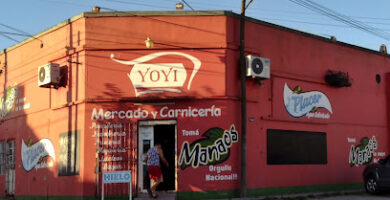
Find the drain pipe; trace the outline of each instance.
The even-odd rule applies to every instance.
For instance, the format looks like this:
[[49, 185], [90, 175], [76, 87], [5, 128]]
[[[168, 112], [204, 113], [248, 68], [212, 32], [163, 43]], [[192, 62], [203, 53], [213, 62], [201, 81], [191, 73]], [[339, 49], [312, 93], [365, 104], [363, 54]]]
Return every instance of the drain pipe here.
[[[3, 69], [0, 74], [4, 74], [4, 78], [3, 93], [3, 97], [0, 96], [0, 98], [4, 98], [3, 101], [2, 105], [0, 105], [0, 123], [1, 125], [4, 121], [5, 113], [5, 109], [7, 90], [7, 49], [5, 49], [3, 50], [4, 56], [4, 62]], [[3, 115], [4, 113], [4, 117]]]
[[246, 120], [247, 116], [246, 93], [246, 65], [244, 52], [245, 50], [245, 20], [246, 0], [242, 0], [241, 10], [240, 25], [240, 70], [241, 92], [241, 190], [240, 197], [247, 197], [247, 154], [246, 152], [247, 144], [246, 140], [247, 124]]

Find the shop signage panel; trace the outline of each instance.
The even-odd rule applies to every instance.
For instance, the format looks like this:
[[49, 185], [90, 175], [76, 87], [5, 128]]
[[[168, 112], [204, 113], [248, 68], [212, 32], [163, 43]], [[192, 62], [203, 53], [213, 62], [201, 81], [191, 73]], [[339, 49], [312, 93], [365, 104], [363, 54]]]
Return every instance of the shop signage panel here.
[[[38, 164], [42, 163], [43, 158], [49, 156], [55, 161], [56, 159], [54, 148], [52, 142], [48, 139], [43, 139], [33, 144], [31, 144], [32, 139], [27, 145], [23, 139], [22, 138], [21, 157], [24, 170], [28, 172], [35, 168], [37, 169], [39, 168], [43, 168], [52, 167], [54, 163], [50, 162], [46, 167], [42, 167]], [[37, 167], [37, 165], [39, 166], [41, 167]]]
[[[207, 52], [201, 51], [186, 51], [159, 51], [155, 52], [145, 51], [125, 51], [103, 52], [93, 52], [95, 59], [90, 60], [90, 67], [88, 70], [88, 83], [87, 85], [90, 97], [105, 95], [111, 97], [164, 98], [186, 97], [190, 96], [203, 97], [208, 97], [225, 96], [226, 86], [225, 59], [221, 59], [226, 55], [223, 50], [216, 50]], [[213, 84], [209, 84], [211, 80]]]
[[324, 85], [302, 81], [297, 81], [288, 79], [274, 78], [272, 103], [273, 109], [272, 117], [276, 119], [299, 121], [312, 121], [328, 123], [332, 118], [335, 111], [334, 106], [334, 102], [332, 102], [332, 96], [328, 89]]
[[127, 183], [131, 181], [131, 172], [129, 171], [112, 171], [108, 172], [104, 172], [103, 175], [103, 183]]

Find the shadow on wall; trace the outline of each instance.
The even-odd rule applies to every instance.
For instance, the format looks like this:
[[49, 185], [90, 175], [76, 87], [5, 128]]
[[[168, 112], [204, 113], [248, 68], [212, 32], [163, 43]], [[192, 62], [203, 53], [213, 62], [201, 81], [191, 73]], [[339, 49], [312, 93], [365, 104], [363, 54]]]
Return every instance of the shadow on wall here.
[[[51, 97], [48, 92], [38, 92], [45, 90], [53, 90], [55, 89], [44, 88], [32, 89], [31, 85], [38, 85], [35, 81], [32, 82], [28, 80], [36, 80], [36, 73], [27, 73], [17, 77], [18, 83], [8, 80], [9, 73], [7, 65], [3, 66], [4, 71], [0, 75], [0, 82], [3, 87], [2, 94], [0, 100], [0, 195], [11, 196], [83, 196], [83, 189], [89, 185], [95, 186], [95, 182], [81, 182], [80, 173], [80, 165], [81, 129], [77, 124], [77, 105], [54, 109], [51, 108], [50, 101]], [[69, 87], [68, 94], [68, 100], [72, 99], [70, 95], [73, 91]], [[7, 53], [3, 53], [4, 63], [7, 63]], [[64, 79], [70, 82], [71, 80]]]

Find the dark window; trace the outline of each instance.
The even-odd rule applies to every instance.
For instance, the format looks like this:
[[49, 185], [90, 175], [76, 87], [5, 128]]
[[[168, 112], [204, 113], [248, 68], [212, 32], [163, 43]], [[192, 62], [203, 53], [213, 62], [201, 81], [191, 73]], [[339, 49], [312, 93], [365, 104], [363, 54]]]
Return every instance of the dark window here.
[[9, 140], [11, 141], [7, 141], [7, 166], [5, 166], [9, 169], [15, 169], [15, 140]]
[[280, 165], [285, 164], [327, 164], [327, 152], [326, 133], [322, 132], [308, 132], [302, 131], [280, 130], [276, 130], [268, 129], [267, 132], [267, 163], [270, 164]]
[[0, 175], [4, 175], [5, 173], [5, 162], [6, 158], [5, 149], [5, 143], [6, 142], [2, 141], [0, 143]]
[[79, 160], [80, 154], [80, 135], [79, 131], [74, 131], [72, 132], [64, 133], [60, 135], [59, 142], [59, 158], [58, 162], [59, 166], [59, 176], [65, 176], [78, 175], [79, 173], [80, 159]]

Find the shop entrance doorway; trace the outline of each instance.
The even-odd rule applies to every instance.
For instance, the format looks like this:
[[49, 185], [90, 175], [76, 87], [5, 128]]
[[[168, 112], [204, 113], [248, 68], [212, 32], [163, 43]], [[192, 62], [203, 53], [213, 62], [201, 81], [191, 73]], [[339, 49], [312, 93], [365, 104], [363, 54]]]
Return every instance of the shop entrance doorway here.
[[162, 191], [176, 191], [177, 185], [176, 158], [177, 146], [176, 137], [177, 133], [176, 128], [176, 120], [165, 120], [163, 121], [139, 121], [139, 136], [138, 155], [139, 159], [138, 174], [138, 185], [141, 192], [146, 192], [146, 189], [150, 187], [150, 182], [146, 168], [146, 163], [143, 161], [146, 153], [155, 143], [160, 143], [162, 147], [165, 157], [169, 164], [167, 168], [161, 161], [160, 164], [164, 181], [156, 189]]

